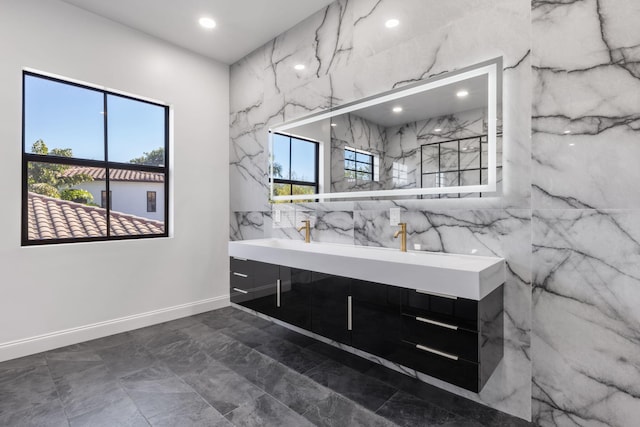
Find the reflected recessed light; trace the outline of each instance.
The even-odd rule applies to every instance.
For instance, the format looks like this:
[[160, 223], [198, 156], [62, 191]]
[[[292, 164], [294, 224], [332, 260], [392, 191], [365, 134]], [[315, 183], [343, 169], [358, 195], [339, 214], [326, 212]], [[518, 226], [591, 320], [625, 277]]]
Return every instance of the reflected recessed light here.
[[571, 130], [566, 130], [562, 133], [566, 134], [570, 134], [571, 132]]
[[466, 90], [461, 90], [456, 93], [456, 96], [461, 98], [465, 97], [469, 95], [469, 92]]
[[435, 127], [434, 132], [440, 132], [443, 130], [440, 128], [436, 128]]
[[303, 70], [307, 67], [303, 64], [296, 64], [294, 67], [295, 70]]
[[399, 24], [399, 20], [394, 18], [395, 19], [390, 19], [385, 22], [385, 26], [388, 28], [393, 28], [398, 26]]
[[335, 123], [331, 123], [330, 127], [331, 125], [331, 127], [335, 127], [338, 125]]
[[399, 113], [403, 111], [403, 108], [399, 106], [397, 106], [392, 109], [392, 111], [395, 113]]
[[212, 29], [216, 27], [216, 23], [213, 19], [206, 17], [201, 17], [198, 22], [201, 26], [206, 29]]

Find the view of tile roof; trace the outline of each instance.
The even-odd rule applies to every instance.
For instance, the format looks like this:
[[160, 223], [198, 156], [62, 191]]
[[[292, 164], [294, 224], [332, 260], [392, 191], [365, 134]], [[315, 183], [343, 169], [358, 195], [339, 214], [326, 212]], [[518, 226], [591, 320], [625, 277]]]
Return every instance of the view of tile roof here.
[[[47, 197], [39, 194], [28, 192], [28, 240], [59, 239], [91, 237], [105, 237], [107, 224], [106, 217], [106, 209], [84, 205], [79, 203]], [[110, 220], [111, 236], [118, 236], [158, 234], [164, 233], [164, 223], [118, 212], [111, 211]]]
[[[114, 181], [147, 182], [164, 182], [164, 174], [160, 173], [118, 169], [110, 169], [110, 179]], [[94, 167], [85, 167], [75, 166], [63, 172], [61, 176], [68, 177], [80, 174], [85, 174], [90, 176], [95, 180], [105, 180], [106, 175], [106, 171], [104, 168]]]

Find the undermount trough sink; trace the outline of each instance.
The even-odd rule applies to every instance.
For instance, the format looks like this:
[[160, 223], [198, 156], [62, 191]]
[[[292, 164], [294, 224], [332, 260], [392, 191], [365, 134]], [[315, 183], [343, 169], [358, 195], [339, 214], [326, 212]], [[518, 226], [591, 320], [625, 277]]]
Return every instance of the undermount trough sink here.
[[309, 243], [283, 239], [257, 239], [229, 242], [229, 255], [237, 258], [241, 258], [346, 277], [413, 289], [426, 292], [476, 300], [480, 300], [505, 282], [505, 264], [503, 258], [418, 251], [401, 252], [396, 249], [368, 247], [315, 242]]

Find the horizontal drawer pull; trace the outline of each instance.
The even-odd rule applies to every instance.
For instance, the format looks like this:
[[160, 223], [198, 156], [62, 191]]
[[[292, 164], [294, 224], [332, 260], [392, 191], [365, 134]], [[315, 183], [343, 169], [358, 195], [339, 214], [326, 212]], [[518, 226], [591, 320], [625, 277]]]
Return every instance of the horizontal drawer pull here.
[[247, 260], [246, 258], [233, 257], [234, 260], [244, 261], [248, 261]]
[[233, 290], [239, 292], [243, 294], [247, 294], [250, 292], [237, 288], [233, 288]]
[[233, 272], [233, 275], [244, 278], [247, 278], [248, 276], [248, 275], [241, 273]]
[[459, 330], [457, 326], [444, 323], [436, 321], [421, 317], [416, 317], [414, 318], [418, 321], [442, 327], [454, 330]]
[[446, 298], [454, 300], [456, 300], [459, 298], [456, 296], [450, 295], [432, 292], [429, 292], [421, 290], [416, 289], [415, 291], [418, 293], [430, 295], [440, 297]]
[[416, 348], [420, 350], [428, 352], [442, 356], [456, 361], [458, 360], [458, 356], [443, 352], [418, 344], [416, 344]]

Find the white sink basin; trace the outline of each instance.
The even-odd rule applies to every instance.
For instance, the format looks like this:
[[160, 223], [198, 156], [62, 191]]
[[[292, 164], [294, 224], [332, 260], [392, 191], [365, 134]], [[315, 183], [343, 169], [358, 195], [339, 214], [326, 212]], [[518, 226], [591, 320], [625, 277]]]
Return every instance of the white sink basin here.
[[433, 293], [477, 300], [481, 299], [502, 284], [505, 280], [505, 264], [503, 258], [415, 251], [402, 252], [397, 249], [380, 248], [324, 243], [306, 243], [299, 241], [280, 239], [259, 239], [229, 242], [229, 252], [230, 256], [286, 266], [402, 287]]

